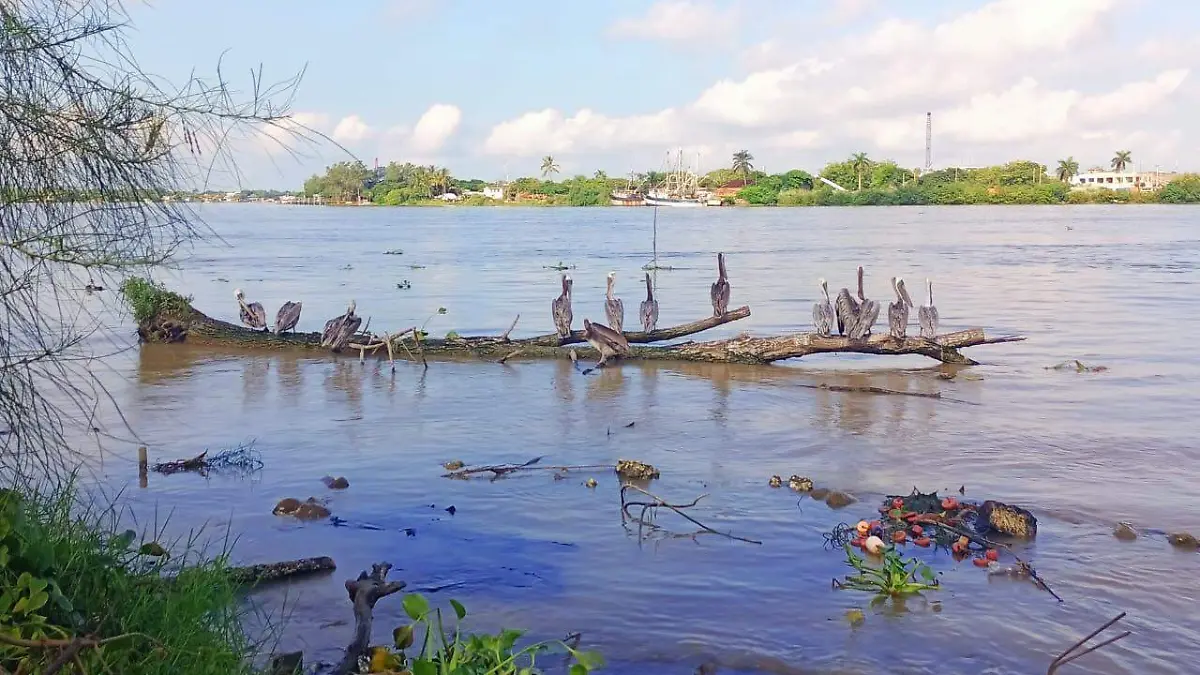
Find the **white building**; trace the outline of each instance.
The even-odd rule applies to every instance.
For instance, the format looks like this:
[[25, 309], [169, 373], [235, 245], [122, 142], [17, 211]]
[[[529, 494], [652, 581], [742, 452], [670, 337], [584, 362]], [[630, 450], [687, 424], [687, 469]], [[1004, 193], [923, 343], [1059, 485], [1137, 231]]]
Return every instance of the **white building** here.
[[1147, 172], [1127, 171], [1118, 172], [1114, 171], [1089, 171], [1072, 177], [1070, 183], [1073, 188], [1089, 189], [1094, 188], [1105, 188], [1115, 190], [1129, 190], [1133, 189], [1151, 191], [1156, 190], [1171, 179], [1172, 174], [1164, 172], [1152, 171]]
[[483, 195], [488, 198], [496, 200], [504, 200], [505, 185], [500, 184], [498, 185], [490, 185], [485, 187], [483, 191]]

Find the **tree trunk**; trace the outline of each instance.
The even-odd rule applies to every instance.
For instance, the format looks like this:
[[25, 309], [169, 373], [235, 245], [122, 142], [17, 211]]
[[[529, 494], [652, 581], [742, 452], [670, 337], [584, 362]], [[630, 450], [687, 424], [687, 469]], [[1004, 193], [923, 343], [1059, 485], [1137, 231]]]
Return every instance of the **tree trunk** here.
[[[982, 329], [975, 328], [942, 335], [934, 341], [911, 336], [899, 341], [884, 332], [856, 342], [845, 337], [802, 333], [765, 337], [741, 335], [731, 339], [702, 342], [686, 342], [660, 346], [643, 346], [656, 342], [675, 340], [750, 316], [750, 309], [744, 306], [720, 316], [711, 316], [681, 325], [644, 332], [624, 332], [632, 359], [690, 361], [722, 363], [764, 364], [821, 353], [856, 353], [882, 355], [919, 354], [948, 364], [973, 365], [977, 363], [958, 351], [965, 347], [1025, 340], [1020, 336], [988, 337]], [[535, 358], [570, 358], [572, 352], [583, 358], [600, 358], [592, 347], [570, 347], [587, 342], [581, 330], [564, 337], [553, 334], [521, 339], [509, 339], [506, 335], [415, 339], [410, 328], [405, 334], [389, 335], [395, 356], [404, 359], [474, 356], [493, 361], [504, 357], [508, 360]], [[320, 349], [321, 333], [287, 333], [278, 336], [269, 331], [256, 331], [220, 320], [193, 309], [185, 316], [159, 316], [139, 326], [139, 334], [146, 342], [183, 342], [220, 347], [271, 349]], [[372, 353], [378, 358], [388, 357], [387, 343], [377, 335], [360, 335], [350, 342], [349, 353]]]

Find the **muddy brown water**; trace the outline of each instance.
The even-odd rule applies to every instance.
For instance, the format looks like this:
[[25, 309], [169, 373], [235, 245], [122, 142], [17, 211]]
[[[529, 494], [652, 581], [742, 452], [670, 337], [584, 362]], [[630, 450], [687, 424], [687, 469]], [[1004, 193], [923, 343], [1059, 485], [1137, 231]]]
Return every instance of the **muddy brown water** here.
[[[920, 357], [821, 356], [769, 367], [634, 362], [583, 377], [566, 362], [514, 360], [506, 366], [464, 360], [397, 367], [325, 355], [130, 345], [130, 319], [106, 309], [111, 292], [83, 298], [106, 326], [95, 347], [130, 346], [94, 365], [129, 427], [107, 405], [81, 443], [105, 489], [120, 489], [141, 526], [164, 520], [174, 536], [207, 523], [206, 539], [234, 535], [239, 563], [330, 554], [340, 566], [334, 574], [258, 593], [253, 600], [284, 623], [282, 648], [304, 648], [310, 658], [334, 660], [352, 630], [343, 581], [375, 561], [389, 560], [412, 589], [440, 589], [430, 599], [463, 601], [473, 628], [523, 627], [540, 639], [581, 631], [586, 646], [604, 651], [615, 673], [686, 673], [710, 659], [726, 672], [1043, 673], [1053, 655], [1119, 611], [1135, 635], [1060, 672], [1192, 673], [1200, 637], [1200, 554], [1175, 552], [1159, 534], [1119, 543], [1110, 532], [1119, 519], [1159, 531], [1200, 530], [1196, 428], [1200, 367], [1191, 337], [1200, 331], [1200, 209], [1139, 206], [1033, 208], [712, 209], [658, 212], [659, 264], [660, 326], [704, 317], [718, 249], [727, 253], [733, 306], [750, 305], [753, 316], [697, 336], [704, 339], [808, 329], [819, 275], [837, 292], [863, 263], [870, 297], [889, 302], [888, 276], [903, 275], [917, 304], [925, 302], [924, 279], [931, 276], [944, 331], [978, 326], [996, 334], [1025, 334], [1029, 341], [966, 350], [983, 364], [942, 380], [943, 369]], [[559, 261], [573, 267], [576, 321], [601, 317], [605, 274], [614, 269], [629, 325], [643, 296], [641, 266], [651, 259], [650, 209], [374, 209], [217, 205], [199, 211], [224, 242], [201, 243], [156, 277], [193, 295], [198, 309], [236, 322], [235, 286], [273, 313], [284, 300], [304, 301], [300, 329], [317, 330], [352, 298], [377, 331], [427, 323], [429, 333], [499, 333], [520, 313], [514, 337], [548, 332]], [[997, 498], [1031, 508], [1041, 521], [1038, 540], [1022, 549], [1066, 602], [1061, 604], [1029, 584], [1002, 580], [924, 549], [913, 552], [941, 571], [943, 589], [898, 607], [872, 608], [864, 594], [830, 589], [830, 578], [846, 573], [842, 552], [823, 548], [822, 531], [873, 513], [883, 494], [960, 487], [973, 499]], [[709, 535], [643, 542], [620, 522], [617, 479], [602, 471], [461, 481], [443, 480], [441, 463], [456, 458], [475, 465], [540, 457], [554, 464], [600, 464], [636, 457], [662, 469], [653, 491], [678, 501], [709, 494], [692, 513], [712, 526], [763, 541], [761, 547]], [[266, 466], [257, 475], [154, 476], [139, 490], [134, 463], [139, 440], [157, 462], [253, 440]], [[766, 485], [769, 475], [794, 473], [858, 495], [860, 502], [839, 512]], [[347, 527], [271, 516], [276, 500], [324, 496]], [[819, 383], [933, 392], [976, 404], [800, 388]], [[380, 640], [403, 618], [398, 598], [378, 604]], [[1068, 358], [1109, 367], [1101, 373], [1048, 370]], [[325, 474], [347, 476], [350, 489], [331, 493], [319, 480]], [[866, 623], [851, 629], [844, 613], [864, 608]], [[664, 512], [662, 525], [686, 526]]]

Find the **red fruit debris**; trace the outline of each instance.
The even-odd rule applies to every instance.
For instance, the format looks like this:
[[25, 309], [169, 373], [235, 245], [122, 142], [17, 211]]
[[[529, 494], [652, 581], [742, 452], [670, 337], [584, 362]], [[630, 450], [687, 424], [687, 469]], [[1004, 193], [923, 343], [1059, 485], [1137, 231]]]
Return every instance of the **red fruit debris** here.
[[920, 525], [913, 525], [911, 529], [912, 535], [918, 537], [922, 535], [924, 531]]
[[931, 539], [928, 537], [920, 537], [913, 540], [914, 544], [921, 547], [927, 547], [931, 545]]
[[986, 551], [985, 556], [989, 561], [997, 561], [999, 558], [999, 552], [995, 549], [990, 549]]
[[907, 537], [905, 532], [901, 530], [893, 533], [892, 538], [893, 542], [898, 543], [903, 543], [906, 541]]
[[986, 567], [990, 564], [988, 559], [986, 557], [982, 558], [977, 558], [973, 559], [973, 564], [978, 567]]

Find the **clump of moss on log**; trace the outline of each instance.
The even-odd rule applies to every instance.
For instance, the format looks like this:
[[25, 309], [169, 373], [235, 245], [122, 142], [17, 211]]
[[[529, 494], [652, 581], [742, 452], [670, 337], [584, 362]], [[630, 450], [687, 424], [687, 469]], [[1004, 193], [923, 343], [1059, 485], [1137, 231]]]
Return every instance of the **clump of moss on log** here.
[[172, 342], [180, 342], [186, 338], [186, 320], [196, 311], [191, 307], [192, 296], [184, 296], [169, 290], [163, 285], [148, 279], [139, 277], [131, 277], [123, 281], [120, 288], [121, 296], [129, 307], [138, 326], [138, 334], [143, 341]]
[[123, 298], [129, 307], [139, 325], [157, 319], [171, 317], [184, 318], [192, 312], [192, 296], [184, 296], [169, 290], [163, 285], [142, 277], [130, 277], [121, 284], [120, 291]]

